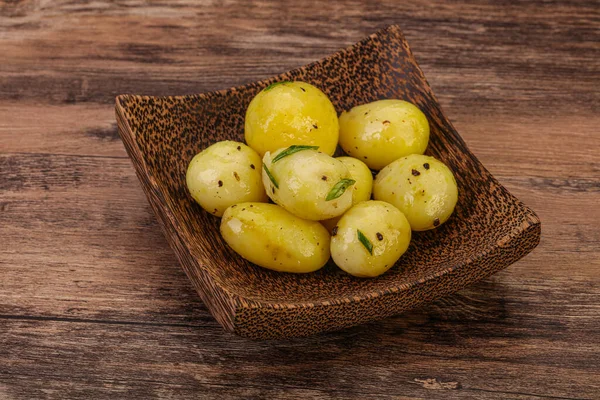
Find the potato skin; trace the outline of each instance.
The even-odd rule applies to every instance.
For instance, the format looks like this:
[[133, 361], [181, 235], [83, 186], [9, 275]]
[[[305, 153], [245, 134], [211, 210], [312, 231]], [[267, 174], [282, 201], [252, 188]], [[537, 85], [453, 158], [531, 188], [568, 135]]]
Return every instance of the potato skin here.
[[282, 82], [273, 84], [257, 94], [248, 106], [245, 119], [245, 141], [262, 157], [268, 151], [273, 152], [278, 149], [294, 145], [312, 145], [319, 146], [319, 150], [329, 155], [333, 155], [337, 146], [339, 131], [339, 125], [337, 113], [329, 98], [319, 89], [314, 86], [304, 82]]
[[403, 212], [409, 221], [413, 230], [418, 231], [433, 229], [447, 221], [454, 209], [458, 198], [458, 189], [453, 173], [445, 164], [432, 157], [421, 155], [411, 155], [397, 160], [380, 171], [376, 177], [373, 189], [374, 198], [391, 203]]
[[423, 154], [428, 144], [430, 130], [428, 120], [421, 110], [411, 103], [401, 100], [388, 99], [377, 101], [352, 108], [349, 112], [343, 112], [339, 119], [340, 123], [340, 145], [347, 154], [363, 161], [372, 169], [379, 170], [399, 158], [411, 154]]
[[269, 170], [280, 187], [276, 187], [263, 169], [262, 178], [268, 195], [274, 202], [293, 214], [304, 219], [316, 221], [335, 217], [344, 213], [352, 204], [352, 186], [348, 187], [340, 197], [332, 200], [326, 200], [329, 193], [336, 184], [343, 179], [351, 179], [350, 174], [344, 163], [316, 150], [303, 150], [285, 157], [273, 163], [272, 160], [281, 152], [288, 148], [278, 150], [273, 153], [267, 152], [263, 158], [263, 163]]
[[189, 164], [186, 175], [186, 184], [191, 195], [197, 203], [210, 213], [217, 216], [222, 216], [225, 209], [234, 204], [247, 201], [264, 202], [268, 201], [261, 178], [262, 161], [256, 152], [244, 144], [233, 141], [223, 141], [214, 144], [205, 149], [194, 157]]
[[[380, 201], [366, 201], [355, 205], [343, 215], [332, 235], [331, 244], [331, 256], [338, 267], [350, 274], [359, 277], [374, 277], [382, 274], [392, 267], [396, 262], [407, 250], [411, 239], [411, 229], [409, 223], [403, 213], [390, 204]], [[371, 254], [359, 239], [358, 231], [362, 232], [373, 246]]]
[[356, 159], [356, 158], [344, 156], [335, 158], [342, 162], [348, 169], [350, 176], [357, 182], [352, 186], [353, 198], [353, 204], [356, 204], [362, 201], [366, 201], [371, 199], [371, 195], [373, 182], [373, 176], [370, 170], [366, 164], [360, 160]]
[[[373, 183], [373, 177], [370, 170], [366, 164], [356, 158], [344, 156], [335, 158], [344, 163], [350, 172], [350, 176], [357, 182], [352, 187], [352, 204], [355, 205], [362, 201], [367, 201], [371, 199], [371, 195]], [[341, 214], [340, 216], [321, 221], [322, 224], [331, 232], [341, 217]]]
[[241, 203], [230, 207], [225, 212], [221, 221], [220, 230], [223, 237], [230, 247], [244, 258], [262, 267], [282, 272], [305, 273], [316, 271], [326, 264], [330, 256], [329, 244], [330, 240], [329, 232], [318, 222], [304, 220], [293, 215], [277, 205], [265, 203]]

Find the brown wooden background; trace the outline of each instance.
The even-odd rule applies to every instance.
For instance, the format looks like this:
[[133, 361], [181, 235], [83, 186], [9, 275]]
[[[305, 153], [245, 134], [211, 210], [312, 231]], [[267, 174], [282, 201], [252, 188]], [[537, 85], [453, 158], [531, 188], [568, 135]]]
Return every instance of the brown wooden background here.
[[[0, 1], [0, 399], [231, 398], [472, 398], [513, 399], [600, 398], [600, 4], [596, 1], [477, 1], [459, 2], [339, 1], [247, 2], [237, 1], [5, 1]], [[162, 236], [119, 139], [114, 118], [114, 97], [122, 92], [161, 95], [195, 93], [247, 83], [319, 59], [391, 23], [399, 23], [443, 107], [472, 150], [489, 170], [518, 197], [538, 212], [543, 224], [542, 242], [532, 254], [496, 276], [434, 304], [382, 322], [305, 339], [259, 343], [224, 333], [199, 300]]]

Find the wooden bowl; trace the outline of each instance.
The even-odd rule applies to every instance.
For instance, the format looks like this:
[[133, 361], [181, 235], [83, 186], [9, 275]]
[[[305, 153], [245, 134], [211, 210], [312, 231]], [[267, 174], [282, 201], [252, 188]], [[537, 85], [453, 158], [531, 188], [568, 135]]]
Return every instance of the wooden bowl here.
[[[531, 251], [539, 242], [541, 225], [537, 215], [498, 183], [469, 150], [444, 114], [398, 27], [391, 26], [325, 59], [266, 80], [231, 89], [191, 96], [158, 97], [123, 95], [116, 99], [116, 113], [120, 134], [145, 192], [169, 243], [202, 299], [214, 316], [225, 329], [251, 338], [277, 338], [309, 335], [339, 329], [390, 316], [461, 289], [506, 267]], [[443, 161], [455, 172], [459, 190], [458, 204], [451, 219], [435, 231], [415, 232], [408, 251], [390, 271], [375, 279], [359, 279], [344, 273], [331, 263], [318, 272], [307, 274], [280, 273], [258, 267], [246, 261], [229, 248], [219, 233], [219, 219], [202, 210], [190, 197], [185, 184], [186, 167], [194, 155], [211, 144], [226, 139], [244, 141], [244, 113], [250, 101], [261, 89], [279, 80], [302, 80], [317, 86], [328, 95], [339, 112], [367, 102], [390, 98], [404, 99], [414, 103], [427, 115], [432, 130], [427, 153]]]

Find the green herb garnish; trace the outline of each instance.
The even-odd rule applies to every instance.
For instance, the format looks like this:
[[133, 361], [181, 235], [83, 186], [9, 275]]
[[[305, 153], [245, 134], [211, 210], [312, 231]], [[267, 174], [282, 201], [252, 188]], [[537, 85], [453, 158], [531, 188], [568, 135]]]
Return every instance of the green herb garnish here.
[[271, 84], [268, 86], [263, 90], [264, 92], [268, 91], [272, 89], [276, 86], [287, 83], [292, 83], [289, 81], [279, 81], [281, 82], [276, 82]]
[[274, 163], [278, 161], [283, 158], [300, 151], [307, 150], [311, 149], [316, 150], [320, 147], [319, 146], [297, 145], [292, 145], [278, 154], [274, 159], [273, 157], [272, 163]]
[[372, 256], [373, 252], [373, 246], [372, 244], [366, 236], [359, 230], [357, 230], [357, 235], [359, 240], [362, 244], [369, 252]]
[[263, 168], [269, 178], [273, 184], [278, 190], [279, 186], [276, 180], [267, 167], [266, 164], [263, 163]]
[[328, 194], [326, 198], [326, 201], [334, 200], [334, 199], [338, 198], [343, 195], [347, 188], [353, 185], [356, 181], [352, 179], [343, 179], [341, 180], [335, 184]]

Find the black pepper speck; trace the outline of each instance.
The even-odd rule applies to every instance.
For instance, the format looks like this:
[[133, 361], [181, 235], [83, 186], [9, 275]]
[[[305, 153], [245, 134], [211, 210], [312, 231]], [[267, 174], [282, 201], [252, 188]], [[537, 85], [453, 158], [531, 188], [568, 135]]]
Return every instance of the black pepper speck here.
[[220, 179], [218, 182], [218, 186], [221, 187], [223, 186], [223, 183]]
[[413, 176], [419, 176], [420, 174], [420, 172], [418, 170], [414, 169], [413, 168], [411, 172]]
[[423, 166], [427, 171], [430, 167], [429, 163], [424, 163]]
[[378, 240], [381, 241], [383, 240], [383, 235], [381, 233], [377, 232], [376, 235]]
[[339, 226], [335, 226], [332, 230], [332, 236], [336, 236], [337, 235], [338, 227]]

